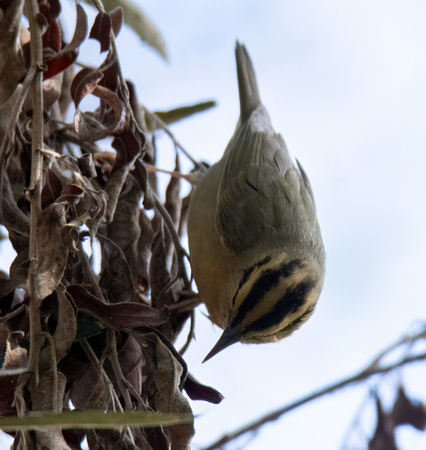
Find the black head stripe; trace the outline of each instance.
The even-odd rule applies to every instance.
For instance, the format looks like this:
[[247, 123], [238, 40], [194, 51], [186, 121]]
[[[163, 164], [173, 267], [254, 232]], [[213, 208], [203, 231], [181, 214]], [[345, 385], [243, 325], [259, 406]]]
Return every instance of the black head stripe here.
[[252, 266], [249, 268], [244, 270], [243, 275], [243, 276], [240, 281], [238, 288], [233, 298], [232, 303], [234, 307], [235, 304], [235, 300], [238, 294], [242, 287], [247, 281], [255, 268], [260, 267], [270, 262], [271, 258], [271, 257], [268, 256], [264, 258], [264, 259], [257, 262]]
[[[281, 278], [285, 278], [291, 275], [295, 270], [297, 268], [301, 266], [301, 261], [296, 259], [283, 264], [277, 268], [273, 269], [265, 269], [254, 283], [251, 289], [238, 309], [231, 326], [237, 326], [251, 310], [253, 310], [265, 293], [269, 291], [276, 286]], [[248, 276], [244, 273], [240, 285], [234, 297], [233, 302], [234, 302], [241, 288], [247, 281], [255, 267], [261, 267], [270, 262], [270, 258], [265, 258], [265, 260], [257, 263], [247, 271], [249, 271]]]
[[286, 292], [276, 303], [273, 309], [249, 325], [244, 331], [246, 333], [252, 331], [261, 331], [280, 324], [285, 317], [297, 311], [306, 302], [308, 293], [312, 290], [315, 284], [312, 280], [305, 280], [297, 285], [292, 289]]

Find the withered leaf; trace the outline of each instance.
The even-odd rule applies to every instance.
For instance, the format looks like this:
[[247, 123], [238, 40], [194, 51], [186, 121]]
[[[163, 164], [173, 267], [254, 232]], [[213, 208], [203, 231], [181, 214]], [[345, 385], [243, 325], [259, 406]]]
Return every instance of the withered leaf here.
[[57, 289], [58, 307], [58, 315], [56, 328], [53, 336], [55, 343], [56, 358], [59, 361], [67, 355], [75, 338], [77, 330], [76, 314], [73, 307], [70, 302], [66, 297], [63, 286], [61, 286]]
[[108, 223], [107, 228], [107, 232], [108, 240], [101, 237], [104, 268], [101, 279], [101, 285], [108, 293], [108, 297], [112, 303], [116, 303], [133, 300], [135, 296], [137, 281], [137, 244], [140, 234], [140, 229], [138, 220], [140, 208], [139, 205], [142, 194], [140, 188], [132, 176], [128, 176], [121, 192], [117, 206], [116, 213], [112, 222]]
[[43, 188], [41, 196], [42, 208], [43, 209], [55, 202], [55, 200], [59, 197], [62, 190], [62, 183], [54, 172], [53, 170], [49, 169], [47, 173], [47, 178], [45, 186]]
[[100, 372], [97, 367], [95, 367], [90, 363], [74, 382], [70, 391], [70, 398], [74, 406], [80, 410], [89, 409], [100, 409], [105, 410], [108, 406], [110, 399], [110, 394], [109, 387], [102, 376], [100, 376]]
[[40, 214], [37, 223], [37, 244], [38, 262], [35, 281], [36, 289], [35, 298], [42, 300], [53, 292], [61, 281], [65, 270], [68, 254], [68, 249], [63, 244], [61, 238], [61, 232], [66, 223], [65, 204], [52, 204], [43, 210]]
[[67, 225], [79, 228], [84, 222], [88, 227], [92, 237], [96, 235], [98, 227], [104, 216], [107, 203], [107, 195], [103, 189], [98, 190], [91, 187], [90, 183], [86, 182], [80, 175], [78, 181], [79, 186], [84, 190], [84, 195], [76, 206], [77, 218]]
[[27, 289], [28, 274], [29, 264], [29, 251], [28, 246], [19, 252], [13, 261], [10, 267], [10, 278], [13, 284], [16, 288], [20, 288]]
[[111, 16], [112, 27], [114, 35], [117, 36], [119, 33], [122, 27], [124, 19], [124, 15], [122, 7], [118, 7], [113, 10], [109, 12], [110, 18]]
[[68, 184], [63, 188], [60, 196], [55, 202], [55, 204], [60, 204], [62, 203], [68, 205], [76, 205], [81, 199], [85, 191], [80, 186], [73, 184]]
[[377, 422], [375, 431], [373, 436], [370, 440], [369, 445], [369, 450], [398, 450], [398, 448], [395, 439], [395, 426], [390, 416], [390, 414], [384, 411], [380, 399], [376, 396], [376, 402]]
[[149, 267], [151, 252], [151, 248], [154, 237], [154, 231], [151, 222], [148, 218], [144, 210], [140, 210], [139, 218], [140, 234], [137, 246], [137, 262], [136, 264], [139, 288], [145, 291], [149, 288]]
[[73, 100], [76, 107], [77, 108], [82, 99], [86, 96], [93, 92], [96, 87], [104, 76], [102, 72], [98, 70], [94, 70], [89, 68], [85, 68], [78, 72], [75, 76], [71, 85], [71, 96]]
[[39, 12], [37, 16], [37, 19], [41, 25], [45, 25], [46, 29], [42, 37], [43, 44], [43, 48], [49, 48], [55, 52], [59, 51], [61, 47], [62, 35], [60, 27], [58, 21], [56, 20], [59, 15], [61, 7], [59, 2], [56, 0], [51, 2], [42, 2], [39, 6]]
[[70, 43], [68, 44], [52, 58], [46, 62], [47, 68], [43, 75], [44, 79], [50, 78], [58, 73], [63, 71], [71, 65], [77, 58], [79, 51], [79, 47], [86, 37], [88, 28], [87, 21], [87, 16], [81, 5], [77, 3], [76, 7], [77, 9], [77, 15], [76, 26], [73, 37]]
[[225, 398], [220, 392], [213, 388], [205, 385], [201, 383], [197, 380], [190, 374], [187, 375], [184, 385], [184, 388], [188, 395], [192, 400], [200, 400], [215, 404], [219, 404]]
[[25, 71], [22, 56], [18, 50], [18, 38], [23, 5], [23, 0], [16, 0], [8, 4], [2, 3], [2, 16], [0, 22], [0, 105], [2, 105], [11, 95], [16, 88], [20, 79], [25, 75]]
[[157, 326], [166, 321], [169, 313], [167, 309], [157, 310], [147, 305], [131, 302], [116, 304], [108, 304], [98, 298], [81, 286], [77, 285], [72, 285], [67, 287], [67, 291], [72, 297], [76, 305], [80, 311], [85, 312], [100, 320], [106, 327], [117, 330], [142, 326]]
[[25, 334], [21, 331], [17, 331], [9, 334], [7, 344], [3, 365], [2, 369], [21, 368], [26, 368], [28, 364], [27, 350], [19, 345], [23, 338]]
[[74, 119], [75, 128], [78, 134], [81, 138], [90, 142], [94, 142], [112, 135], [119, 135], [124, 132], [128, 125], [125, 108], [123, 103], [115, 93], [109, 89], [99, 85], [97, 85], [91, 93], [98, 97], [109, 105], [113, 114], [102, 114], [98, 109], [98, 113], [85, 113], [77, 109]]
[[142, 380], [144, 360], [141, 345], [133, 336], [127, 335], [126, 341], [120, 350], [118, 356], [124, 377], [135, 389], [140, 395], [142, 390]]
[[419, 430], [426, 430], [426, 406], [419, 401], [414, 401], [408, 398], [403, 386], [400, 386], [398, 390], [398, 394], [391, 413], [392, 420], [397, 425], [401, 425], [408, 424]]
[[106, 216], [108, 223], [113, 219], [119, 197], [130, 171], [133, 167], [139, 155], [143, 148], [144, 143], [141, 144], [139, 140], [131, 130], [127, 128], [120, 136], [115, 138], [112, 145], [117, 151], [117, 156], [111, 175], [105, 188], [105, 190], [108, 195], [108, 202]]
[[47, 68], [43, 75], [43, 79], [46, 80], [54, 76], [63, 71], [76, 61], [78, 54], [77, 48], [66, 52], [64, 51], [59, 53], [53, 58], [46, 62]]
[[87, 153], [80, 156], [77, 160], [78, 167], [83, 177], [90, 178], [95, 178], [97, 175], [94, 162], [93, 163], [93, 158], [91, 153]]
[[151, 255], [149, 272], [151, 288], [151, 296], [153, 307], [160, 308], [165, 305], [174, 303], [174, 298], [171, 288], [166, 291], [163, 289], [169, 285], [171, 279], [169, 271], [167, 267], [167, 261], [165, 249], [165, 240], [162, 221], [159, 216], [155, 216], [159, 224], [159, 228], [154, 238], [152, 246], [152, 255]]
[[93, 25], [90, 32], [89, 38], [95, 39], [100, 43], [101, 49], [101, 53], [108, 50], [110, 47], [111, 37], [112, 21], [110, 15], [104, 12], [99, 12], [96, 17]]
[[[176, 176], [172, 176], [166, 189], [166, 196], [164, 205], [169, 214], [172, 219], [176, 227], [179, 222], [179, 213], [181, 208], [180, 189], [181, 185], [180, 178]], [[179, 159], [178, 154], [176, 154], [174, 171], [180, 173], [180, 163]]]
[[[102, 0], [106, 10], [109, 11], [119, 6], [123, 8], [124, 12], [125, 23], [138, 35], [141, 40], [145, 42], [154, 49], [165, 59], [167, 59], [167, 50], [165, 42], [161, 34], [158, 29], [149, 17], [145, 13], [140, 6], [133, 2], [126, 0]], [[87, 3], [91, 2], [88, 0], [83, 0]]]
[[[183, 369], [181, 365], [176, 359], [167, 346], [161, 341], [157, 335], [150, 333], [142, 339], [149, 343], [148, 347], [143, 346], [146, 363], [144, 367], [147, 378], [144, 384], [144, 392], [150, 399], [150, 403], [154, 404], [157, 410], [161, 412], [192, 412], [187, 400], [180, 390], [181, 376]], [[170, 448], [175, 449], [187, 449], [194, 433], [193, 422], [188, 424], [166, 427], [164, 429], [169, 438], [171, 444]]]
[[139, 155], [145, 144], [145, 140], [142, 142], [137, 138], [133, 131], [128, 128], [126, 128], [121, 134], [114, 139], [111, 145], [116, 150], [117, 154], [116, 160], [114, 166], [113, 171], [118, 169], [126, 165], [131, 164], [133, 165], [135, 158]]

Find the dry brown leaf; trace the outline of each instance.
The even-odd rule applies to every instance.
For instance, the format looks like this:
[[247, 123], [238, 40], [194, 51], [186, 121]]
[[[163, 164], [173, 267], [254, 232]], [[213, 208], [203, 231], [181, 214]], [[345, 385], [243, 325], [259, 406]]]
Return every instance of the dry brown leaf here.
[[[154, 405], [157, 411], [164, 412], [192, 412], [187, 400], [180, 390], [182, 367], [170, 351], [159, 338], [154, 333], [146, 335], [144, 341], [150, 344], [146, 347], [143, 346], [146, 362], [145, 372], [147, 376], [147, 380], [144, 384], [144, 392], [150, 399], [150, 403]], [[188, 424], [173, 426], [164, 428], [169, 438], [171, 449], [176, 450], [189, 449], [190, 442], [194, 434], [193, 422]]]
[[25, 74], [25, 70], [22, 57], [19, 50], [18, 40], [23, 4], [23, 0], [16, 0], [2, 6], [2, 16], [0, 22], [0, 106], [13, 94], [19, 82]]
[[144, 360], [141, 345], [134, 337], [127, 335], [126, 341], [120, 350], [118, 356], [124, 377], [135, 389], [140, 395], [142, 390], [142, 381]]
[[148, 290], [150, 284], [149, 277], [149, 269], [152, 243], [154, 238], [154, 231], [151, 222], [146, 215], [145, 210], [140, 210], [139, 221], [140, 230], [140, 235], [137, 246], [137, 259], [136, 263], [139, 288], [144, 292]]
[[72, 297], [79, 310], [87, 313], [99, 320], [107, 327], [111, 329], [118, 330], [142, 326], [157, 326], [166, 321], [168, 317], [168, 310], [164, 309], [160, 311], [147, 305], [132, 302], [117, 304], [109, 304], [99, 299], [81, 286], [75, 285], [67, 286], [67, 291]]
[[110, 46], [111, 38], [112, 22], [111, 18], [109, 14], [103, 12], [99, 12], [96, 17], [93, 25], [91, 29], [89, 37], [97, 40], [100, 44], [100, 49], [101, 53], [109, 50]]
[[57, 361], [59, 361], [67, 355], [76, 336], [77, 328], [76, 314], [73, 307], [70, 302], [66, 297], [63, 286], [61, 286], [57, 289], [58, 307], [58, 315], [56, 328], [53, 336], [55, 343], [55, 348]]
[[68, 249], [63, 245], [61, 237], [62, 229], [66, 224], [65, 204], [52, 204], [41, 212], [37, 222], [37, 245], [38, 261], [35, 284], [36, 287], [35, 298], [40, 301], [49, 295], [55, 290], [62, 279], [66, 266], [68, 254]]

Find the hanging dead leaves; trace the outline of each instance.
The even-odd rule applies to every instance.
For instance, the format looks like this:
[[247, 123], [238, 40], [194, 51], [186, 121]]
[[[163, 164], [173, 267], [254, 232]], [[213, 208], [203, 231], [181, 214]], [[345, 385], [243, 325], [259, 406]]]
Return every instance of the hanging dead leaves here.
[[[16, 255], [9, 272], [0, 275], [0, 349], [4, 358], [0, 388], [0, 415], [23, 415], [31, 411], [61, 411], [69, 407], [68, 400], [78, 409], [127, 410], [157, 411], [163, 413], [190, 413], [191, 409], [183, 390], [192, 398], [217, 403], [223, 398], [216, 390], [202, 385], [189, 375], [186, 363], [173, 344], [192, 312], [179, 310], [179, 301], [191, 290], [176, 228], [184, 229], [185, 217], [179, 183], [172, 179], [161, 203], [154, 175], [146, 172], [143, 161], [156, 162], [155, 130], [145, 122], [133, 85], [124, 82], [113, 40], [123, 25], [122, 9], [97, 14], [89, 36], [98, 41], [106, 60], [98, 67], [85, 66], [75, 75], [76, 59], [88, 33], [87, 16], [82, 6], [77, 3], [75, 31], [70, 42], [65, 42], [60, 23], [61, 2], [57, 0], [39, 0], [35, 19], [42, 29], [43, 62], [36, 67], [31, 65], [36, 47], [24, 25], [22, 0], [4, 2], [0, 25], [0, 151], [1, 179], [0, 222], [6, 228]], [[92, 449], [131, 444], [135, 448], [187, 448], [193, 433], [193, 422], [187, 418], [175, 426], [80, 432], [76, 430], [24, 432], [16, 434], [15, 445], [34, 440], [49, 448], [58, 444], [78, 447], [85, 434]], [[42, 130], [42, 171], [34, 181], [32, 143], [35, 132]], [[34, 323], [30, 311], [30, 302], [36, 302], [39, 314], [40, 349], [29, 348]], [[27, 373], [28, 351], [38, 353], [37, 373]], [[35, 72], [43, 70], [40, 98], [36, 98], [32, 86]], [[80, 110], [81, 101], [88, 96], [96, 98], [99, 106], [89, 111]], [[33, 121], [33, 107], [42, 101], [44, 116], [41, 124]], [[210, 103], [185, 108], [182, 117], [204, 110]], [[29, 274], [30, 255], [36, 255], [35, 273]], [[37, 194], [39, 211], [34, 218], [34, 198]], [[68, 111], [74, 103], [74, 120], [70, 123]], [[36, 289], [32, 292], [29, 285], [30, 274]], [[145, 211], [154, 207], [153, 216]], [[175, 109], [171, 121], [177, 121]]]

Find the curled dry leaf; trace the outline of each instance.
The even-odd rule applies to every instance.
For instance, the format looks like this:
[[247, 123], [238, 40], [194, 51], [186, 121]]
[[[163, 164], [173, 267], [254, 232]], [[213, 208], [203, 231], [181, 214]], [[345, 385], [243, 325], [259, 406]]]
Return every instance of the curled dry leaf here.
[[[156, 406], [154, 407], [160, 412], [182, 412], [192, 413], [191, 409], [187, 400], [180, 390], [182, 367], [170, 351], [158, 337], [157, 335], [151, 333], [146, 335], [144, 339], [148, 346], [142, 346], [146, 362], [145, 371], [147, 378], [143, 386], [145, 396], [149, 398], [149, 403]], [[183, 424], [164, 428], [169, 439], [171, 449], [189, 449], [190, 442], [194, 433], [193, 423]]]
[[93, 25], [91, 29], [89, 37], [97, 40], [100, 44], [100, 49], [101, 53], [109, 50], [111, 41], [112, 20], [109, 14], [103, 12], [99, 12], [96, 17]]
[[225, 398], [220, 392], [213, 388], [205, 385], [201, 383], [197, 380], [189, 373], [184, 384], [184, 388], [188, 395], [192, 400], [200, 400], [215, 404], [219, 404]]
[[375, 431], [373, 436], [370, 440], [368, 448], [371, 450], [398, 450], [398, 448], [395, 439], [395, 426], [390, 416], [390, 414], [384, 411], [380, 399], [376, 396], [376, 402], [377, 422]]
[[14, 198], [12, 189], [6, 172], [2, 176], [2, 180], [0, 184], [2, 188], [0, 206], [0, 221], [8, 230], [10, 234], [14, 234], [22, 236], [21, 245], [17, 245], [12, 240], [15, 250], [19, 252], [22, 247], [28, 246], [28, 241], [30, 230], [30, 221], [27, 215], [18, 207]]
[[[179, 221], [179, 215], [181, 208], [181, 202], [180, 193], [181, 183], [180, 178], [172, 176], [166, 189], [166, 194], [165, 201], [164, 205], [172, 220], [175, 226], [177, 227]], [[167, 228], [165, 231], [165, 249], [167, 262], [170, 268], [174, 250], [174, 245], [170, 233]], [[180, 164], [178, 154], [176, 154], [175, 165], [174, 172], [180, 172]]]
[[4, 358], [3, 369], [20, 368], [26, 368], [28, 364], [27, 350], [19, 345], [24, 337], [24, 333], [21, 331], [11, 332], [8, 337], [6, 350]]
[[99, 283], [100, 287], [106, 291], [109, 302], [114, 303], [133, 302], [135, 298], [136, 285], [133, 272], [122, 249], [112, 240], [102, 235], [98, 235], [98, 238], [101, 243], [102, 249], [102, 255], [103, 267], [101, 277]]
[[114, 36], [118, 35], [122, 27], [124, 20], [124, 15], [122, 7], [118, 7], [109, 12], [111, 19]]
[[[163, 223], [160, 217], [156, 214], [155, 218], [157, 222], [158, 230], [154, 238], [152, 246], [152, 252], [149, 271], [151, 288], [151, 297], [152, 305], [157, 308], [161, 308], [165, 306], [174, 303], [174, 297], [171, 288], [165, 290], [165, 287], [170, 285], [171, 278], [168, 268], [165, 247], [165, 239], [163, 227]], [[166, 337], [171, 337], [167, 334], [166, 332]]]
[[103, 77], [103, 73], [99, 70], [95, 70], [88, 68], [84, 68], [76, 74], [71, 85], [71, 96], [74, 102], [76, 109], [83, 98], [88, 95], [92, 93], [99, 83]]
[[86, 178], [95, 178], [97, 175], [95, 167], [93, 160], [92, 154], [88, 153], [87, 153], [78, 158], [77, 161], [78, 167], [82, 176]]
[[141, 345], [132, 335], [126, 335], [126, 340], [124, 344], [121, 348], [118, 354], [118, 357], [123, 374], [125, 378], [135, 389], [141, 395], [142, 387], [142, 381], [144, 360]]
[[[164, 40], [158, 29], [152, 21], [141, 8], [141, 7], [133, 2], [126, 0], [103, 0], [104, 8], [108, 11], [115, 10], [115, 8], [119, 7], [123, 9], [125, 23], [138, 35], [141, 40], [145, 42], [154, 49], [165, 59], [167, 59], [167, 48]], [[91, 4], [90, 0], [82, 0], [84, 1]]]
[[53, 336], [55, 344], [55, 348], [57, 361], [59, 361], [67, 355], [76, 336], [77, 328], [76, 312], [68, 299], [67, 298], [63, 286], [60, 286], [57, 290], [58, 308], [57, 325]]
[[110, 388], [104, 377], [102, 377], [99, 368], [90, 363], [85, 365], [85, 370], [81, 372], [74, 382], [70, 391], [70, 399], [75, 407], [76, 408], [82, 410], [88, 409], [105, 410], [108, 408], [111, 398]]
[[19, 50], [18, 41], [23, 4], [23, 0], [16, 0], [7, 4], [3, 1], [2, 8], [2, 16], [0, 19], [0, 105], [2, 105], [11, 95], [15, 90], [18, 83], [23, 77], [25, 72], [22, 56]]
[[112, 221], [114, 216], [119, 196], [130, 171], [133, 167], [144, 148], [145, 142], [145, 136], [137, 136], [128, 128], [119, 136], [118, 136], [113, 140], [112, 145], [115, 149], [117, 153], [115, 163], [113, 167], [111, 176], [108, 181], [105, 190], [108, 196], [108, 202], [106, 216], [108, 222]]
[[[140, 188], [132, 176], [128, 176], [117, 203], [117, 208], [112, 222], [108, 223], [107, 228], [108, 240], [101, 238], [103, 255], [104, 269], [102, 275], [100, 284], [108, 293], [108, 297], [112, 302], [117, 303], [125, 301], [133, 301], [135, 296], [137, 281], [137, 244], [140, 234], [140, 229], [138, 220], [140, 208], [139, 205], [142, 193]], [[115, 247], [116, 246], [121, 250], [119, 253]]]
[[422, 403], [418, 401], [414, 401], [407, 397], [404, 387], [400, 386], [398, 390], [397, 398], [392, 409], [391, 415], [393, 422], [397, 425], [403, 425], [408, 424], [421, 431], [426, 429], [426, 406]]
[[139, 215], [140, 236], [137, 245], [137, 259], [136, 263], [139, 289], [143, 292], [147, 291], [150, 285], [149, 276], [149, 268], [152, 244], [154, 237], [154, 231], [151, 222], [148, 218], [144, 210], [141, 209]]
[[96, 235], [100, 223], [103, 219], [105, 215], [107, 203], [107, 195], [105, 191], [101, 189], [94, 189], [89, 182], [88, 182], [81, 176], [75, 173], [74, 174], [76, 183], [84, 192], [83, 197], [76, 206], [77, 218], [67, 225], [70, 227], [78, 228], [85, 223], [89, 229], [90, 234], [92, 238]]
[[142, 326], [157, 326], [166, 321], [168, 317], [168, 310], [164, 309], [160, 311], [149, 306], [138, 303], [131, 302], [118, 304], [108, 304], [98, 298], [81, 286], [77, 285], [72, 285], [67, 287], [67, 291], [71, 296], [79, 311], [85, 312], [99, 320], [106, 326], [111, 329], [118, 330]]
[[124, 104], [114, 92], [108, 89], [98, 85], [94, 89], [91, 93], [98, 97], [109, 105], [114, 114], [101, 114], [100, 110], [96, 113], [85, 113], [78, 109], [75, 114], [74, 121], [75, 128], [79, 136], [85, 141], [92, 142], [114, 135], [120, 135], [128, 126]]
[[37, 221], [37, 247], [38, 261], [35, 278], [36, 291], [34, 294], [36, 299], [40, 301], [49, 295], [55, 290], [62, 279], [66, 266], [68, 254], [68, 248], [63, 245], [61, 237], [62, 229], [66, 224], [65, 204], [52, 204], [42, 211]]
[[42, 209], [46, 208], [46, 207], [55, 202], [55, 201], [60, 195], [62, 191], [62, 184], [60, 180], [53, 170], [49, 169], [47, 173], [47, 178], [46, 183], [42, 190], [41, 199], [41, 203]]
[[[69, 185], [62, 189], [61, 196], [43, 210], [40, 213], [37, 223], [37, 248], [38, 260], [35, 285], [37, 286], [36, 299], [42, 300], [53, 292], [61, 281], [64, 274], [68, 257], [68, 252], [70, 248], [75, 250], [74, 239], [65, 239], [64, 230], [67, 230], [66, 213], [68, 206], [78, 203], [81, 198], [83, 191], [78, 185]], [[59, 181], [51, 174], [49, 180], [55, 182]]]
[[[73, 37], [70, 43], [66, 45], [63, 49], [59, 51], [59, 47], [55, 56], [45, 62], [47, 66], [47, 70], [44, 72], [43, 76], [45, 80], [63, 71], [71, 65], [77, 59], [79, 47], [86, 37], [88, 29], [87, 16], [81, 5], [77, 3], [76, 7], [77, 9], [77, 15], [76, 26]], [[52, 39], [49, 39], [49, 45], [44, 45], [55, 50], [56, 45], [52, 46]], [[48, 29], [51, 29], [50, 23]]]

